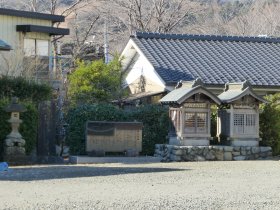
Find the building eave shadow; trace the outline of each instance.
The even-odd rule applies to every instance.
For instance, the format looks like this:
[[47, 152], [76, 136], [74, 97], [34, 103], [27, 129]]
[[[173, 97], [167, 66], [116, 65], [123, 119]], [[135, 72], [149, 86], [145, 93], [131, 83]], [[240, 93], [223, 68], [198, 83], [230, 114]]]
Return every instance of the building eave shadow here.
[[64, 166], [56, 165], [52, 165], [50, 166], [41, 166], [19, 167], [12, 168], [8, 171], [4, 172], [0, 172], [0, 181], [30, 181], [45, 180], [60, 179], [75, 178], [90, 177], [109, 176], [130, 174], [151, 173], [160, 173], [176, 171], [186, 171], [190, 169], [163, 168], [147, 167], [102, 167], [92, 165], [88, 166], [62, 165]]

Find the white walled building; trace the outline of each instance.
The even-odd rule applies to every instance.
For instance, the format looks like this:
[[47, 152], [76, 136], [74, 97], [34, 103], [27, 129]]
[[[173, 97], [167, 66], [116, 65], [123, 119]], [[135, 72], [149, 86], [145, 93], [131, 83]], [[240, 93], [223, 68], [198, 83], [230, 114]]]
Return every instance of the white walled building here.
[[167, 34], [138, 32], [131, 36], [127, 44], [122, 53], [122, 58], [123, 70], [126, 74], [125, 85], [130, 91], [132, 95], [139, 95], [139, 97], [147, 97], [160, 92], [164, 94], [173, 90], [176, 85], [180, 80], [185, 81], [191, 81], [200, 78], [208, 90], [217, 95], [222, 94], [225, 83], [231, 83], [242, 82], [246, 80], [250, 82], [252, 88], [255, 93], [262, 96], [280, 91], [280, 38], [250, 37], [226, 36], [204, 35], [172, 34]]

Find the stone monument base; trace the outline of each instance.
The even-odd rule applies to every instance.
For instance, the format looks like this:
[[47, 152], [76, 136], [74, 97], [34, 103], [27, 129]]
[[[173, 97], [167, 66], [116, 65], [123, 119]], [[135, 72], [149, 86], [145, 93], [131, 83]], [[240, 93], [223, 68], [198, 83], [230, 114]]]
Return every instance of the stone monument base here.
[[4, 154], [3, 159], [4, 161], [8, 163], [8, 164], [13, 166], [24, 165], [31, 164], [31, 162], [27, 156], [25, 155], [18, 155], [14, 157], [9, 156], [5, 156]]
[[26, 155], [25, 154], [25, 148], [20, 146], [14, 146], [10, 147], [6, 146], [5, 145], [4, 150], [3, 160], [9, 164], [10, 165], [24, 165], [28, 163], [28, 159]]

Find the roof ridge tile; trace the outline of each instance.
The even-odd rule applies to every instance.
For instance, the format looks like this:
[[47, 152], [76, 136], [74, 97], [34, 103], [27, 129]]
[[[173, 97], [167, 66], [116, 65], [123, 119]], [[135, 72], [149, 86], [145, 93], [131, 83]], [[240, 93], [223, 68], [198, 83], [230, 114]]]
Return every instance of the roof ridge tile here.
[[274, 37], [266, 37], [246, 36], [238, 36], [218, 35], [213, 35], [193, 34], [168, 34], [162, 33], [142, 32], [136, 32], [135, 34], [130, 37], [132, 37], [136, 38], [153, 39], [167, 39], [182, 40], [211, 41], [219, 41], [240, 42], [257, 42], [276, 43], [280, 43], [280, 38]]

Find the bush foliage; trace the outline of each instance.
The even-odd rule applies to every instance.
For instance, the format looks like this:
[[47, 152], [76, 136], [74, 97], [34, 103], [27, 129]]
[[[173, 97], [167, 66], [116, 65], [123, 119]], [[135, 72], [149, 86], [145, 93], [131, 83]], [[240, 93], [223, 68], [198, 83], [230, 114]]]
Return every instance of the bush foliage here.
[[12, 77], [0, 77], [0, 98], [5, 98], [18, 97], [20, 101], [31, 101], [35, 103], [39, 103], [41, 101], [50, 99], [52, 91], [50, 87], [48, 85], [42, 84], [37, 84], [33, 81], [27, 81], [26, 79], [19, 77], [14, 78]]
[[266, 146], [271, 146], [273, 150], [274, 155], [279, 155], [280, 153], [280, 94], [276, 94], [274, 95], [270, 95], [265, 98], [269, 101], [269, 103], [261, 105], [260, 124], [260, 135], [262, 139], [261, 144], [261, 145]]
[[155, 105], [145, 105], [147, 106], [143, 106], [131, 111], [128, 115], [130, 115], [130, 119], [132, 120], [136, 120], [143, 123], [142, 144], [142, 152], [143, 154], [152, 155], [154, 154], [154, 150], [155, 144], [160, 144], [167, 143], [167, 139], [168, 131], [169, 124], [168, 109], [161, 106]]
[[78, 62], [78, 66], [75, 70], [69, 77], [69, 96], [74, 103], [82, 104], [87, 103], [96, 103], [109, 102], [115, 99], [121, 98], [125, 91], [121, 87], [122, 82], [122, 78], [121, 65], [117, 55], [109, 64], [105, 64], [102, 60], [94, 61], [90, 63], [82, 62]]
[[143, 137], [142, 141], [143, 143], [142, 154], [151, 155], [154, 153], [154, 145], [157, 143], [166, 143], [166, 137], [168, 132], [168, 128], [169, 122], [167, 109], [156, 105], [152, 105], [140, 107], [134, 110], [129, 111], [125, 111], [117, 108], [111, 105], [98, 104], [100, 105], [85, 105], [69, 110], [67, 117], [67, 121], [69, 125], [69, 128], [67, 138], [67, 143], [70, 147], [71, 153], [74, 154], [85, 154], [85, 125], [88, 120], [95, 121], [138, 121], [143, 123]]

